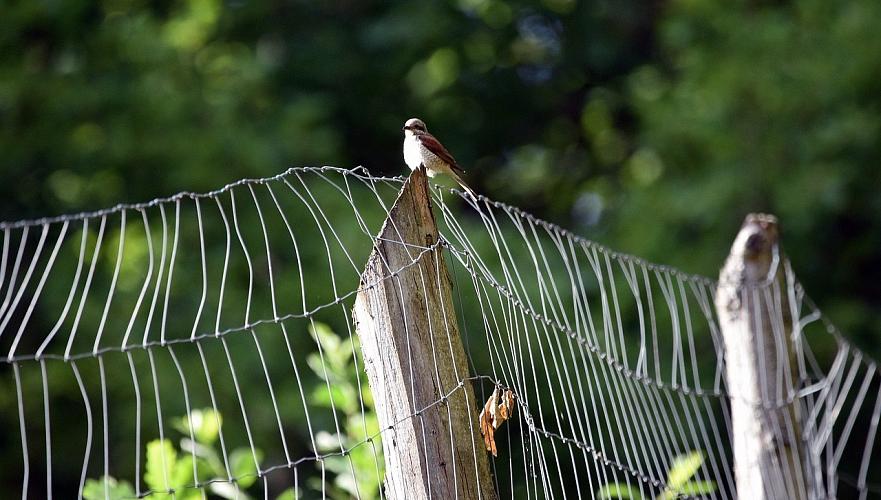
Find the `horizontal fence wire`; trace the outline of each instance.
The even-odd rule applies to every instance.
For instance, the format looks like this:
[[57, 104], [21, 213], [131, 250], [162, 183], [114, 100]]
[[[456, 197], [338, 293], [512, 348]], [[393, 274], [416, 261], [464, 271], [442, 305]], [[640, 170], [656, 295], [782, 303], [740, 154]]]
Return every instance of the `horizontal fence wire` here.
[[[243, 180], [207, 194], [190, 193], [93, 212], [0, 224], [0, 399], [5, 462], [0, 477], [6, 491], [34, 497], [136, 498], [145, 497], [394, 498], [382, 485], [385, 463], [383, 440], [394, 440], [397, 422], [379, 427], [351, 313], [357, 291], [379, 285], [360, 282], [362, 270], [405, 178], [372, 176], [364, 168], [302, 167], [269, 178]], [[503, 203], [433, 187], [432, 192], [441, 238], [434, 246], [412, 245], [412, 263], [391, 271], [387, 280], [398, 280], [429, 254], [445, 254], [471, 373], [452, 392], [474, 387], [474, 417], [496, 387], [510, 388], [517, 400], [513, 417], [495, 432], [498, 457], [491, 457], [494, 483], [500, 498], [587, 498], [625, 487], [642, 496], [736, 498], [730, 403], [744, 399], [735, 381], [725, 379], [725, 349], [715, 309], [717, 281], [616, 252]], [[767, 332], [777, 350], [792, 338], [792, 367], [775, 375], [770, 392], [751, 404], [765, 413], [793, 407], [793, 418], [780, 420], [774, 439], [803, 439], [808, 485], [788, 476], [780, 480], [817, 498], [881, 496], [869, 473], [881, 466], [877, 431], [881, 409], [881, 381], [875, 361], [849, 343], [806, 295], [788, 262], [783, 262], [785, 282], [770, 281], [744, 292], [779, 314]], [[451, 392], [414, 404], [409, 418], [419, 420], [427, 408], [444, 406]]]

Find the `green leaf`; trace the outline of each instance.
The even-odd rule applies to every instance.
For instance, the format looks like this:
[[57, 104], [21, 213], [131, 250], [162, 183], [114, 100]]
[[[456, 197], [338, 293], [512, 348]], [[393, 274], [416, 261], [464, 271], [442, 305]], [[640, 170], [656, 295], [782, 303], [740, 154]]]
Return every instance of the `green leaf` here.
[[[378, 492], [381, 486], [381, 482], [384, 472], [382, 457], [377, 457], [373, 454], [373, 450], [368, 446], [361, 446], [352, 450], [349, 455], [355, 470], [358, 484], [359, 493], [362, 498], [379, 498]], [[381, 445], [379, 445], [379, 450], [381, 450]]]
[[[165, 492], [175, 487], [174, 482], [174, 472], [177, 461], [177, 453], [171, 442], [166, 439], [152, 441], [147, 444], [146, 467], [144, 479], [148, 487], [155, 492]], [[164, 498], [169, 495], [160, 495], [159, 498]]]
[[[349, 457], [342, 456], [336, 455], [338, 456], [331, 456], [324, 459], [326, 470], [330, 471], [339, 476], [342, 475], [351, 475], [351, 465], [349, 461]], [[352, 492], [353, 496], [355, 496], [353, 490]]]
[[597, 495], [600, 499], [611, 499], [634, 500], [642, 500], [643, 497], [638, 489], [624, 483], [613, 483], [604, 486], [598, 490]]
[[686, 455], [680, 455], [675, 458], [668, 475], [667, 485], [672, 490], [679, 490], [686, 482], [690, 480], [701, 466], [704, 460], [703, 455], [700, 451], [694, 451]]
[[[236, 448], [229, 456], [231, 473], [241, 487], [246, 489], [252, 485], [257, 479], [257, 465], [254, 460], [254, 455], [249, 448]], [[260, 450], [255, 450], [257, 460], [259, 461], [263, 458]]]
[[687, 495], [702, 495], [714, 493], [716, 490], [716, 483], [712, 481], [689, 481], [683, 485], [678, 491], [679, 493]]
[[216, 495], [229, 500], [248, 500], [252, 498], [250, 495], [248, 495], [240, 488], [236, 484], [227, 482], [215, 482], [210, 485], [211, 492]]
[[[363, 400], [365, 407], [369, 408], [369, 409], [373, 410], [375, 406], [375, 403], [368, 383], [365, 382], [361, 387], [361, 391]], [[367, 377], [362, 377], [365, 379]], [[363, 371], [363, 365], [362, 368]]]
[[82, 493], [85, 500], [117, 500], [135, 498], [135, 493], [130, 483], [126, 481], [120, 481], [110, 476], [103, 476], [100, 480], [90, 479], [87, 480]]
[[196, 440], [200, 443], [206, 445], [210, 445], [214, 443], [217, 438], [222, 421], [222, 416], [211, 408], [207, 408], [202, 410], [194, 410], [191, 414], [194, 430]]
[[226, 477], [226, 471], [224, 465], [215, 449], [193, 441], [187, 438], [182, 438], [180, 442], [180, 447], [182, 455], [194, 453], [197, 458], [197, 465], [200, 481], [216, 477]]
[[[193, 461], [192, 454], [180, 455], [174, 467], [172, 477], [172, 487], [176, 490], [175, 497], [176, 500], [186, 499], [194, 495], [198, 498], [202, 498], [199, 490], [194, 488], [195, 482]], [[198, 457], [197, 460], [197, 467], [196, 471], [198, 471]]]
[[326, 367], [318, 353], [312, 353], [307, 356], [307, 364], [316, 375], [323, 380], [334, 380], [334, 374], [331, 369]]
[[296, 500], [300, 498], [302, 494], [300, 490], [292, 487], [286, 490], [285, 490], [276, 497], [276, 500]]
[[174, 418], [171, 421], [171, 426], [183, 435], [188, 436], [190, 435], [189, 420], [186, 416], [182, 417]]
[[356, 395], [353, 388], [345, 385], [346, 384], [342, 382], [330, 385], [329, 389], [326, 384], [317, 385], [312, 392], [312, 399], [314, 404], [328, 408], [332, 407], [331, 400], [336, 408], [342, 410], [346, 413], [351, 413], [350, 410], [357, 409], [357, 400], [353, 399]]
[[339, 336], [337, 336], [329, 326], [323, 323], [317, 322], [310, 323], [309, 330], [310, 334], [318, 341], [323, 349], [334, 353], [340, 350], [341, 341]]
[[340, 445], [341, 439], [336, 433], [332, 433], [325, 431], [319, 431], [315, 437], [315, 442], [319, 453], [337, 452], [340, 451]]
[[351, 441], [350, 444], [353, 445], [365, 440], [369, 437], [373, 437], [375, 441], [380, 441], [378, 419], [375, 413], [368, 410], [363, 416], [359, 411], [350, 415], [346, 424], [346, 432]]
[[346, 467], [346, 470], [338, 472], [334, 484], [341, 489], [349, 494], [351, 498], [360, 498], [361, 496], [359, 486], [352, 475], [350, 468]]

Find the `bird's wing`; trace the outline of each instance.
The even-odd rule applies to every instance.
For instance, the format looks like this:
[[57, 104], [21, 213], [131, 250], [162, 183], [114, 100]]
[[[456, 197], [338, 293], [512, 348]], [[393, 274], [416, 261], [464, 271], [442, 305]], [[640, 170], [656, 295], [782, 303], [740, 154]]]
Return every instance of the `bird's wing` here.
[[449, 164], [452, 169], [459, 172], [464, 173], [464, 172], [451, 154], [435, 137], [428, 133], [418, 134], [417, 137], [421, 144], [438, 157], [445, 162]]

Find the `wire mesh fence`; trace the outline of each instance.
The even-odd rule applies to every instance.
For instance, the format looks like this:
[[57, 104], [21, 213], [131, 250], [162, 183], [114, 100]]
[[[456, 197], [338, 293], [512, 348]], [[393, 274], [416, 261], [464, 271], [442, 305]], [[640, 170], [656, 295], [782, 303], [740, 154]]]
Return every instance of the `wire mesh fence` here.
[[[57, 218], [3, 223], [0, 262], [0, 373], [4, 460], [0, 476], [6, 492], [26, 498], [58, 497], [113, 498], [159, 497], [378, 498], [398, 496], [382, 487], [388, 453], [399, 422], [379, 423], [351, 313], [358, 291], [380, 284], [360, 281], [362, 270], [405, 179], [372, 177], [366, 169], [294, 168], [274, 178], [242, 181], [208, 194], [183, 193], [167, 199]], [[389, 281], [410, 279], [409, 269], [431, 254], [445, 255], [454, 302], [471, 374], [452, 391], [474, 388], [474, 427], [481, 408], [499, 386], [516, 396], [512, 418], [495, 430], [492, 480], [499, 498], [582, 498], [596, 496], [736, 498], [731, 401], [741, 397], [737, 381], [725, 377], [726, 352], [715, 307], [716, 281], [618, 253], [499, 202], [458, 196], [436, 187], [431, 191], [441, 239], [435, 245], [413, 245], [413, 261], [389, 270]], [[767, 306], [790, 314], [767, 326], [773, 350], [792, 342], [792, 369], [776, 374], [762, 400], [751, 402], [760, 410], [797, 409], [769, 439], [787, 439], [794, 428], [803, 443], [807, 483], [796, 487], [815, 498], [881, 496], [868, 473], [879, 468], [877, 427], [881, 410], [881, 381], [874, 362], [845, 340], [804, 293], [787, 262], [784, 281], [749, 290]], [[408, 418], [419, 422], [427, 408], [444, 406], [452, 394], [440, 393], [431, 401], [414, 401]], [[482, 444], [453, 442], [473, 455], [485, 453]]]

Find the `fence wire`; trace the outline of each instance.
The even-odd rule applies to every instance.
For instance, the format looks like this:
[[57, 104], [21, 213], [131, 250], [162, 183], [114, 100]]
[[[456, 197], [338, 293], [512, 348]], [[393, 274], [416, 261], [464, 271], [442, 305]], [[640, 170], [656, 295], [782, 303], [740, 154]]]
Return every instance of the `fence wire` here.
[[[363, 267], [404, 179], [371, 176], [365, 169], [295, 168], [272, 178], [240, 181], [208, 194], [191, 193], [89, 213], [1, 224], [0, 285], [0, 420], [5, 427], [0, 483], [23, 498], [205, 498], [385, 498], [383, 439], [394, 439], [395, 423], [379, 428], [351, 314]], [[725, 380], [725, 350], [714, 306], [717, 282], [610, 250], [511, 206], [483, 198], [476, 200], [433, 188], [435, 208], [472, 375], [458, 381], [473, 387], [481, 406], [497, 385], [516, 393], [515, 415], [496, 432], [498, 457], [491, 457], [494, 483], [500, 498], [586, 498], [626, 491], [644, 498], [697, 497], [736, 498], [730, 403], [740, 397], [736, 380]], [[787, 263], [785, 283], [752, 290], [763, 302], [791, 312], [792, 326], [781, 320], [768, 332], [781, 346], [788, 331], [794, 348], [792, 368], [777, 374], [773, 392], [754, 404], [765, 411], [795, 408], [771, 438], [803, 440], [808, 485], [786, 476], [770, 487], [803, 492], [810, 498], [880, 497], [868, 474], [880, 466], [877, 429], [881, 410], [881, 382], [876, 363], [850, 344], [809, 300]], [[388, 279], [396, 280], [434, 248], [422, 248]], [[450, 394], [414, 407], [410, 419], [447, 400]]]

